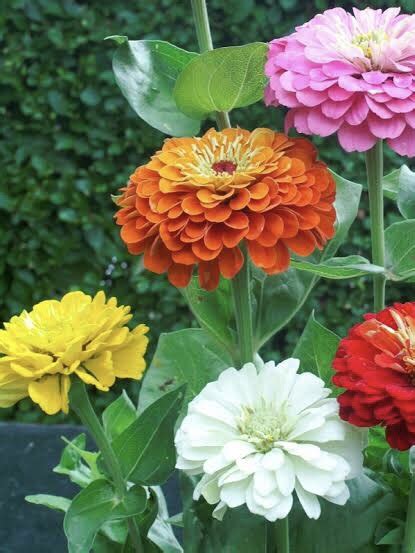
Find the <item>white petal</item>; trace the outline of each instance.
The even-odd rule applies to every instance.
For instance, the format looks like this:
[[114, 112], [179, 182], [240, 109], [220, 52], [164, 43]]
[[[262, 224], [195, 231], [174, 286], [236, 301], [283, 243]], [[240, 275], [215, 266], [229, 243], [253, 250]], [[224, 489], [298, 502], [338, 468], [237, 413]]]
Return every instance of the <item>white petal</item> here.
[[310, 441], [314, 442], [323, 443], [336, 440], [341, 441], [345, 439], [346, 435], [346, 431], [345, 426], [343, 422], [339, 420], [332, 420], [326, 421], [323, 419], [325, 422], [318, 428], [297, 435], [295, 439], [302, 441]]
[[220, 501], [217, 505], [212, 513], [213, 518], [218, 519], [216, 520], [222, 521], [225, 514], [227, 510], [227, 506], [224, 502]]
[[234, 461], [237, 459], [243, 458], [252, 453], [256, 451], [255, 447], [251, 443], [241, 440], [233, 440], [225, 444], [223, 448], [223, 454], [225, 458], [229, 461]]
[[220, 491], [218, 485], [216, 476], [208, 475], [205, 474], [198, 483], [195, 487], [193, 495], [193, 500], [198, 500], [201, 495], [204, 497], [209, 504], [214, 504], [218, 502], [220, 498]]
[[292, 494], [295, 484], [295, 474], [293, 464], [289, 457], [290, 456], [285, 456], [284, 463], [276, 472], [276, 476], [279, 489], [282, 495], [286, 496]]
[[[295, 425], [295, 426], [292, 430], [287, 437], [287, 440], [301, 440], [303, 435], [314, 431], [314, 434], [318, 435], [326, 421], [325, 417], [321, 416], [318, 414], [310, 414], [306, 412], [308, 414], [302, 416]], [[316, 428], [318, 430], [316, 433]]]
[[218, 485], [221, 486], [227, 483], [230, 483], [238, 481], [247, 478], [247, 474], [240, 471], [238, 467], [234, 465], [228, 469], [224, 472], [221, 475], [218, 480]]
[[280, 441], [276, 444], [292, 455], [298, 456], [302, 458], [306, 461], [311, 461], [320, 457], [321, 450], [317, 445], [311, 444], [306, 444], [284, 441]]
[[362, 451], [366, 445], [367, 437], [367, 430], [353, 427], [347, 423], [343, 423], [346, 430], [345, 440], [332, 442], [324, 445], [324, 450], [337, 454], [346, 460], [350, 467], [350, 470], [347, 479], [351, 479], [356, 477], [362, 473], [363, 469], [363, 456]]
[[288, 515], [291, 510], [293, 503], [293, 497], [291, 494], [281, 498], [281, 499], [277, 506], [267, 512], [266, 516], [267, 520], [273, 522], [278, 519], [283, 519]]
[[277, 483], [275, 473], [271, 471], [264, 469], [259, 469], [254, 475], [254, 490], [261, 495], [265, 496], [270, 494], [277, 487]]
[[220, 493], [220, 499], [230, 507], [235, 508], [240, 506], [244, 504], [246, 500], [246, 491], [250, 482], [250, 478], [246, 478], [237, 482], [226, 484], [221, 488]]
[[350, 497], [350, 493], [349, 489], [345, 483], [338, 483], [334, 485], [329, 491], [329, 493], [324, 496], [325, 499], [335, 504], [339, 505], [343, 505], [347, 502]]
[[296, 380], [289, 397], [289, 414], [296, 414], [311, 406], [316, 402], [326, 397], [330, 394], [330, 391], [324, 387], [324, 382], [314, 374], [305, 372], [296, 376]]
[[242, 459], [237, 459], [236, 464], [241, 471], [246, 474], [252, 474], [258, 469], [261, 464], [262, 459], [264, 455], [257, 453], [259, 454], [254, 454], [249, 456]]
[[307, 516], [311, 519], [319, 519], [321, 512], [321, 507], [317, 497], [314, 495], [304, 490], [301, 485], [297, 481], [295, 488], [298, 498]]
[[[217, 402], [209, 400], [206, 400], [201, 397], [198, 402], [193, 405], [193, 411], [202, 415], [209, 418], [223, 422], [227, 424], [232, 427], [236, 427], [235, 416]], [[208, 422], [204, 423], [208, 425]]]
[[208, 474], [212, 474], [228, 466], [230, 462], [224, 458], [224, 456], [220, 453], [206, 460], [203, 466], [203, 470]]
[[308, 492], [322, 496], [326, 494], [332, 484], [333, 480], [330, 472], [318, 469], [305, 462], [299, 458], [293, 458], [293, 462], [297, 479], [303, 488]]
[[263, 456], [262, 461], [262, 465], [265, 469], [272, 470], [277, 470], [284, 462], [284, 454], [282, 450], [274, 448], [274, 449], [268, 452]]

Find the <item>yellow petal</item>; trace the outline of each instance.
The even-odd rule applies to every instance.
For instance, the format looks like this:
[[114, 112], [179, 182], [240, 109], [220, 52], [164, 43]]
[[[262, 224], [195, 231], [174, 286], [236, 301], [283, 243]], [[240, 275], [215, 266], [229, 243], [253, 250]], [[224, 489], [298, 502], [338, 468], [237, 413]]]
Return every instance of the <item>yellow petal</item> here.
[[112, 352], [112, 358], [115, 376], [119, 378], [127, 378], [140, 379], [142, 376], [146, 366], [144, 356], [149, 340], [144, 334], [149, 330], [145, 325], [140, 325], [130, 332], [129, 338], [126, 342], [125, 345]]
[[107, 391], [109, 390], [108, 386], [105, 386], [101, 384], [97, 378], [96, 378], [90, 373], [80, 367], [75, 372], [76, 375], [85, 383], [89, 385], [93, 385], [94, 386], [101, 391]]
[[24, 379], [17, 375], [12, 373], [3, 374], [0, 384], [0, 408], [6, 408], [12, 406], [20, 400], [28, 395], [28, 380]]
[[106, 351], [98, 357], [93, 359], [90, 359], [84, 362], [84, 366], [89, 372], [93, 374], [103, 387], [108, 388], [112, 386], [115, 382], [115, 378], [113, 368], [112, 356], [110, 351]]
[[47, 375], [38, 380], [30, 383], [28, 389], [31, 399], [40, 406], [43, 411], [50, 415], [55, 414], [67, 407], [67, 397], [68, 385], [64, 382], [62, 386], [60, 381], [64, 379], [59, 375]]

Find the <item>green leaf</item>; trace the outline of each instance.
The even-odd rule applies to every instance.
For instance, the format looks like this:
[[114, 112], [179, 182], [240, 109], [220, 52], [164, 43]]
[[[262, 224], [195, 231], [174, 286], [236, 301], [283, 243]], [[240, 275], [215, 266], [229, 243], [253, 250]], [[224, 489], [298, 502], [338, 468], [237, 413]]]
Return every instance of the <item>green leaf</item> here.
[[[262, 271], [255, 271], [254, 294], [256, 301], [255, 345], [257, 350], [275, 334], [285, 326], [300, 309], [318, 280], [318, 274], [291, 269], [279, 275], [267, 276]], [[317, 252], [305, 261], [316, 264], [327, 264], [328, 260], [334, 256], [338, 248], [347, 237], [350, 228], [357, 215], [362, 186], [333, 173], [336, 183], [336, 199], [335, 204], [337, 219], [335, 236], [327, 245], [322, 253]]]
[[185, 51], [167, 42], [155, 40], [143, 40], [139, 41], [125, 41], [118, 46], [113, 59], [113, 69], [117, 83], [132, 109], [145, 121], [153, 127], [166, 134], [176, 136], [191, 136], [197, 134], [200, 127], [199, 123], [183, 114], [177, 107], [173, 98], [173, 89], [178, 75], [197, 54]]
[[293, 353], [293, 358], [298, 358], [301, 362], [300, 370], [312, 372], [320, 377], [325, 383], [327, 387], [333, 388], [331, 381], [333, 371], [332, 366], [332, 362], [337, 351], [340, 339], [337, 335], [319, 323], [315, 318], [313, 312], [310, 317], [297, 345]]
[[400, 173], [401, 169], [396, 169], [387, 175], [383, 177], [382, 183], [383, 185], [383, 190], [384, 196], [392, 200], [396, 201], [398, 196], [399, 185], [399, 181]]
[[145, 410], [136, 421], [114, 440], [113, 444], [114, 450], [120, 462], [124, 474], [127, 479], [133, 482], [149, 485], [158, 485], [164, 483], [174, 469], [176, 457], [174, 443], [174, 427], [180, 412], [185, 393], [184, 386], [180, 387], [164, 395]]
[[183, 289], [183, 294], [200, 326], [209, 332], [221, 344], [232, 352], [233, 344], [233, 337], [230, 328], [230, 323], [233, 316], [233, 310], [231, 284], [230, 280], [222, 278], [217, 289], [212, 292], [206, 291], [199, 286], [197, 277], [193, 277], [188, 287]]
[[66, 513], [71, 503], [71, 500], [64, 497], [57, 496], [44, 494], [38, 494], [34, 495], [25, 496], [25, 500], [30, 503], [47, 507], [54, 510], [61, 511]]
[[102, 417], [104, 429], [108, 437], [112, 440], [122, 433], [126, 428], [136, 420], [137, 416], [136, 409], [125, 390], [123, 390], [122, 394], [104, 410]]
[[176, 386], [180, 384], [187, 384], [186, 391], [186, 403], [198, 394], [207, 383], [216, 379], [222, 371], [233, 364], [230, 354], [202, 329], [185, 329], [160, 336], [157, 348], [150, 367], [147, 371], [141, 390], [139, 408], [143, 409], [158, 398], [172, 386]]
[[214, 111], [229, 111], [235, 108], [248, 106], [260, 100], [263, 96], [265, 84], [264, 66], [266, 57], [267, 47], [264, 43], [256, 42], [246, 45], [220, 48], [204, 53], [187, 65], [178, 78], [174, 90], [174, 97], [179, 108], [183, 113], [195, 119], [204, 119], [210, 113]]
[[393, 224], [385, 230], [385, 243], [386, 257], [385, 261], [386, 275], [390, 280], [407, 280], [415, 278], [415, 220], [408, 220]]
[[345, 257], [334, 257], [322, 263], [316, 264], [303, 260], [298, 259], [291, 262], [292, 267], [300, 270], [309, 272], [328, 279], [343, 279], [363, 276], [369, 274], [384, 273], [384, 268], [379, 266], [373, 265], [364, 257], [357, 255], [352, 255]]
[[83, 488], [89, 485], [94, 478], [90, 467], [87, 466], [83, 461], [81, 453], [85, 451], [86, 443], [86, 434], [81, 434], [69, 442], [67, 442], [68, 445], [63, 450], [59, 464], [53, 469], [55, 473], [67, 475], [72, 482]]
[[375, 532], [380, 521], [400, 508], [400, 503], [388, 489], [380, 485], [367, 476], [363, 475], [348, 482], [351, 496], [345, 506], [338, 506], [325, 501], [321, 500], [322, 512], [321, 517], [317, 520], [308, 519], [300, 507], [294, 509], [290, 515], [291, 534], [291, 546], [293, 551], [312, 553], [375, 553], [379, 551], [375, 543]]
[[135, 486], [129, 490], [124, 500], [120, 501], [112, 486], [108, 481], [101, 479], [93, 482], [73, 499], [64, 519], [64, 530], [68, 540], [68, 553], [86, 553], [90, 551], [94, 542], [96, 534], [106, 522], [140, 515], [146, 507], [147, 498], [145, 490], [139, 486]]
[[407, 166], [403, 165], [401, 168], [399, 178], [399, 188], [397, 202], [398, 208], [405, 219], [415, 219], [415, 173], [410, 170]]

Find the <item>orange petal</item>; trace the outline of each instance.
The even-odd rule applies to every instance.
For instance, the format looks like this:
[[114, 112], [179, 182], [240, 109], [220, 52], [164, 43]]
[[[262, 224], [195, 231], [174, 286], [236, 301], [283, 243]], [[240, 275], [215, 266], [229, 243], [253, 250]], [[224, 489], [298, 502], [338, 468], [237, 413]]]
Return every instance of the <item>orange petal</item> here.
[[223, 246], [221, 246], [215, 250], [211, 250], [205, 246], [203, 240], [198, 242], [192, 243], [191, 247], [193, 252], [199, 260], [206, 261], [210, 261], [216, 258], [220, 252]]
[[246, 207], [248, 204], [250, 200], [250, 195], [249, 191], [245, 188], [239, 190], [229, 203], [230, 208], [233, 210], [240, 210]]
[[139, 230], [136, 227], [136, 220], [131, 220], [122, 226], [120, 234], [123, 241], [127, 244], [138, 242], [142, 237]]
[[249, 192], [251, 196], [252, 199], [258, 200], [262, 199], [268, 195], [269, 189], [266, 179], [262, 181], [257, 182], [249, 187]]
[[275, 274], [280, 273], [285, 271], [289, 268], [290, 262], [290, 257], [289, 252], [286, 246], [280, 241], [275, 245], [276, 259], [276, 263], [271, 267], [264, 269], [269, 274]]
[[177, 252], [173, 252], [172, 255], [173, 261], [176, 263], [186, 265], [192, 265], [196, 263], [197, 263], [198, 259], [197, 258], [192, 251], [190, 247], [183, 247], [183, 249]]
[[227, 249], [229, 248], [224, 248], [220, 254], [218, 258], [220, 273], [226, 278], [232, 278], [239, 272], [242, 267], [244, 263], [244, 256], [239, 248]]
[[212, 225], [206, 233], [204, 237], [204, 242], [207, 248], [211, 250], [216, 250], [221, 248], [223, 244], [222, 237], [224, 230], [221, 224], [217, 225]]
[[301, 256], [308, 256], [315, 250], [317, 245], [315, 237], [311, 231], [300, 231], [296, 237], [284, 239], [285, 245], [296, 253]]
[[208, 221], [213, 222], [223, 222], [228, 219], [232, 212], [231, 208], [225, 204], [220, 204], [215, 207], [210, 209], [208, 208], [205, 209], [205, 216]]
[[218, 287], [220, 276], [218, 263], [216, 260], [209, 262], [199, 262], [199, 283], [202, 288], [208, 291], [212, 291]]
[[184, 198], [181, 205], [184, 212], [190, 215], [195, 215], [203, 213], [204, 210], [199, 201], [194, 194], [190, 194]]
[[177, 287], [186, 287], [189, 283], [192, 275], [193, 269], [193, 265], [185, 265], [173, 263], [168, 270], [168, 279], [171, 284]]
[[264, 215], [257, 213], [248, 213], [249, 223], [249, 230], [246, 236], [247, 240], [254, 240], [260, 235], [264, 228], [265, 223], [265, 219]]
[[298, 219], [293, 211], [292, 211], [287, 208], [279, 208], [277, 213], [282, 219], [284, 223], [284, 227], [283, 231], [281, 235], [282, 238], [290, 238], [295, 236], [298, 232], [299, 228], [299, 224]]
[[249, 227], [249, 219], [247, 215], [240, 211], [234, 211], [225, 223], [228, 226], [237, 229], [241, 229]]
[[144, 266], [149, 270], [158, 274], [161, 274], [167, 271], [170, 266], [172, 262], [171, 255], [170, 253], [159, 237], [157, 237], [152, 244], [147, 244], [144, 254]]
[[239, 244], [244, 238], [248, 232], [248, 228], [238, 229], [232, 229], [228, 228], [223, 234], [223, 244], [228, 248], [233, 248]]
[[250, 256], [255, 265], [261, 268], [265, 269], [274, 265], [277, 261], [277, 256], [276, 252], [275, 247], [269, 247], [269, 248], [262, 246], [257, 242], [253, 241], [248, 241], [248, 248]]

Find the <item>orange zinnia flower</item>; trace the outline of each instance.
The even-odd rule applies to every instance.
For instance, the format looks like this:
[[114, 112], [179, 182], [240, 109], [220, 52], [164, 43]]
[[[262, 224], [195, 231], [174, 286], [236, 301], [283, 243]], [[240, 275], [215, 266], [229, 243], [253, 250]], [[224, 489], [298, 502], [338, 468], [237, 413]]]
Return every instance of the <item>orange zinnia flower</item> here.
[[116, 216], [117, 223], [122, 226], [121, 236], [131, 254], [144, 254], [144, 264], [147, 269], [160, 274], [167, 271], [170, 282], [179, 288], [188, 285], [194, 266], [198, 265], [200, 285], [207, 290], [216, 289], [221, 274], [226, 278], [235, 277], [245, 261], [239, 245], [245, 240], [253, 263], [270, 274], [286, 271], [290, 262], [290, 250], [301, 256], [306, 256], [324, 245], [334, 234], [335, 211], [333, 205], [335, 197], [335, 183], [325, 164], [317, 160], [316, 150], [308, 139], [291, 138], [263, 127], [252, 132], [233, 128], [218, 132], [212, 128], [201, 138], [172, 138], [165, 141], [163, 148], [154, 155], [149, 163], [136, 169], [118, 201], [120, 208]]

